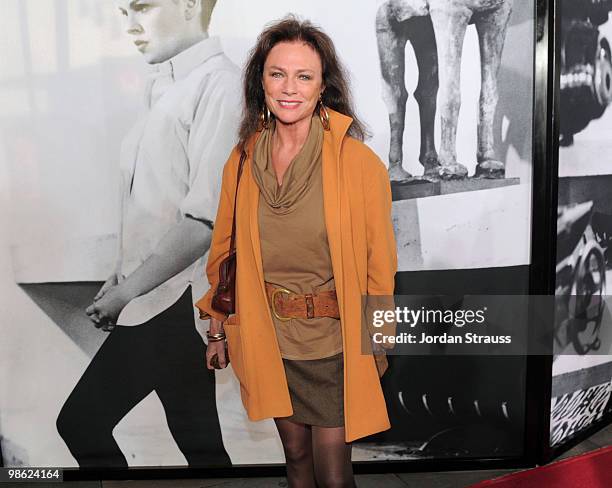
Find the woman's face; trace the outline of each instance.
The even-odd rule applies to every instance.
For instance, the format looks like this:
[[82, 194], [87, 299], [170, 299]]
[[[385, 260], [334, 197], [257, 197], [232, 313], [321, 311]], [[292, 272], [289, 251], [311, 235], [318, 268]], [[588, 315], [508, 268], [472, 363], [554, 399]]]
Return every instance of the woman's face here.
[[279, 123], [291, 125], [304, 120], [309, 120], [315, 109], [320, 95], [324, 89], [322, 75], [322, 64], [318, 53], [309, 45], [300, 41], [293, 42], [280, 42], [271, 49], [264, 64], [262, 83], [265, 95], [265, 100], [268, 107]]

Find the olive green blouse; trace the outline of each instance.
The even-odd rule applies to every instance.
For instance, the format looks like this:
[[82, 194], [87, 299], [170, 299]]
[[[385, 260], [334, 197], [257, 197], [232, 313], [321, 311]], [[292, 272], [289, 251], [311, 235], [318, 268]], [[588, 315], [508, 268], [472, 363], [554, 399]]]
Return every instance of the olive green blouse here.
[[[329, 290], [335, 287], [324, 216], [321, 163], [323, 128], [318, 117], [313, 117], [308, 137], [302, 148], [292, 161], [284, 174], [282, 185], [278, 185], [276, 174], [271, 159], [273, 124], [260, 135], [254, 150], [253, 175], [260, 189], [258, 213], [263, 270], [265, 281], [299, 294]], [[342, 351], [342, 337], [339, 319], [325, 317], [281, 321], [272, 316], [282, 357], [286, 359], [312, 360], [332, 356]]]

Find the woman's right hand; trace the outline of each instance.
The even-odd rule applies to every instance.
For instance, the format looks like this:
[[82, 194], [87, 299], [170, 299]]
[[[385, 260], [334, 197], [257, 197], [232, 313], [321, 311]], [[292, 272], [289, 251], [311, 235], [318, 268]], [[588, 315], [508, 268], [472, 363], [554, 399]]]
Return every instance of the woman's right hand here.
[[[227, 366], [226, 349], [226, 340], [220, 340], [222, 341], [208, 342], [206, 353], [206, 360], [207, 368], [212, 370], [215, 369], [211, 362], [212, 358], [216, 354], [218, 359], [219, 367], [222, 369]], [[210, 333], [213, 334], [224, 332], [223, 323], [215, 318], [210, 318]]]

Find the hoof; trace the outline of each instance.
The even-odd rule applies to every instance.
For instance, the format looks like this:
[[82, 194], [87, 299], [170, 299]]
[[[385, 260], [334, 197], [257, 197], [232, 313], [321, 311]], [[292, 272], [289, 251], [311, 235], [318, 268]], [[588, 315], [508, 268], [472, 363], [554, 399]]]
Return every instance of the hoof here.
[[502, 162], [494, 160], [485, 160], [477, 164], [474, 176], [476, 178], [497, 179], [501, 179], [505, 178], [505, 166]]
[[431, 182], [435, 182], [440, 180], [440, 176], [439, 171], [441, 167], [437, 162], [434, 164], [430, 164], [424, 165], [424, 172], [422, 178], [423, 179]]
[[390, 163], [388, 170], [389, 174], [390, 181], [397, 182], [405, 182], [410, 180], [413, 178], [411, 174], [406, 171], [402, 168], [401, 164], [397, 163]]
[[437, 169], [437, 173], [440, 179], [445, 180], [450, 180], [463, 179], [467, 177], [468, 172], [467, 168], [463, 165], [459, 163], [454, 162], [454, 163], [445, 164], [441, 164]]

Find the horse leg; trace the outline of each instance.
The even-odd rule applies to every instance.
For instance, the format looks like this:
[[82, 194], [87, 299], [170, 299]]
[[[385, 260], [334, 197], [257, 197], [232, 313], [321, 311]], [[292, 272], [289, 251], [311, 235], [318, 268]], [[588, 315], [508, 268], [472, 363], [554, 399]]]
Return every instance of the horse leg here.
[[460, 75], [462, 48], [467, 26], [472, 14], [471, 10], [463, 5], [459, 5], [454, 2], [450, 3], [441, 0], [436, 2], [430, 2], [431, 8], [430, 12], [436, 39], [439, 67], [441, 131], [441, 140], [439, 156], [440, 167], [438, 169], [439, 176], [444, 179], [461, 179], [467, 176], [467, 168], [456, 161], [456, 136], [459, 112], [461, 103], [460, 94]]
[[401, 29], [396, 28], [401, 25], [392, 19], [388, 1], [377, 10], [376, 25], [376, 30], [378, 49], [383, 85], [383, 97], [389, 114], [390, 130], [389, 173], [391, 181], [404, 181], [409, 179], [413, 176], [402, 168], [403, 151], [402, 151], [406, 104], [408, 96], [404, 81], [405, 59], [405, 45], [407, 40]]
[[497, 77], [500, 64], [508, 21], [512, 10], [511, 1], [505, 1], [499, 8], [482, 14], [476, 17], [475, 22], [479, 40], [481, 64], [481, 88], [479, 106], [477, 165], [475, 173], [475, 177], [492, 178], [503, 178], [505, 174], [505, 163], [495, 159], [493, 127], [495, 111], [498, 101], [498, 81]]
[[414, 95], [419, 107], [421, 136], [419, 160], [424, 167], [424, 176], [431, 179], [437, 179], [439, 163], [434, 140], [434, 129], [436, 109], [436, 99], [439, 85], [438, 76], [438, 62], [435, 37], [432, 22], [429, 16], [412, 19], [409, 38], [413, 46], [417, 62], [419, 75], [418, 82]]

